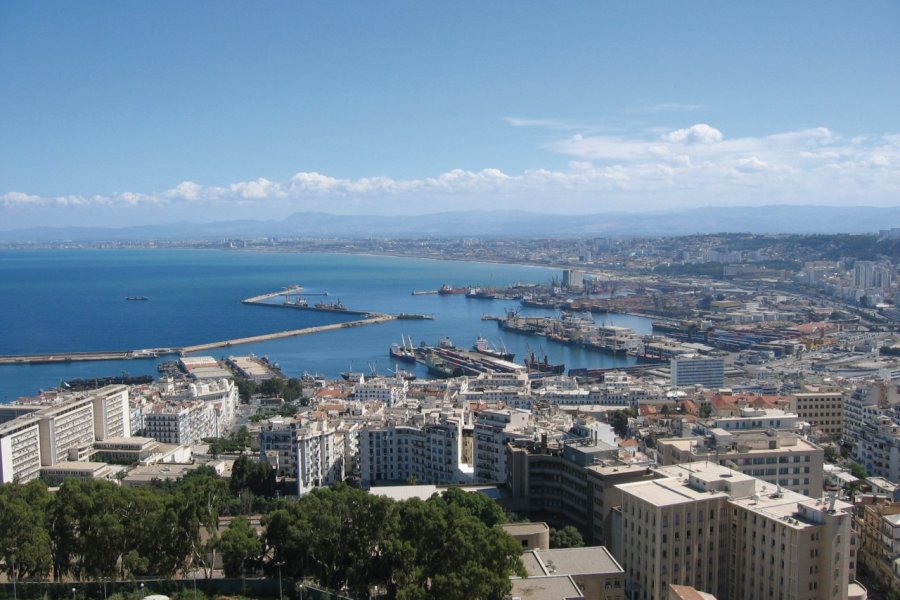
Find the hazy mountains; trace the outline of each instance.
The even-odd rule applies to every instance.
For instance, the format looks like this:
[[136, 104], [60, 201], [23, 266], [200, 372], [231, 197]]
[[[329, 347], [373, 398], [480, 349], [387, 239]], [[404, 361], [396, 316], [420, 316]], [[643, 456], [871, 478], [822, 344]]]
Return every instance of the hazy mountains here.
[[720, 207], [638, 213], [612, 212], [581, 215], [555, 215], [518, 211], [485, 211], [451, 212], [410, 216], [386, 216], [374, 215], [352, 216], [317, 213], [296, 213], [281, 221], [246, 220], [203, 223], [176, 222], [162, 225], [148, 225], [117, 228], [67, 227], [25, 229], [0, 231], [0, 241], [7, 242], [166, 240], [278, 237], [336, 237], [341, 238], [384, 237], [549, 237], [595, 236], [599, 237], [670, 236], [700, 233], [736, 232], [747, 233], [868, 233], [900, 226], [900, 207], [887, 208], [774, 205], [754, 207]]

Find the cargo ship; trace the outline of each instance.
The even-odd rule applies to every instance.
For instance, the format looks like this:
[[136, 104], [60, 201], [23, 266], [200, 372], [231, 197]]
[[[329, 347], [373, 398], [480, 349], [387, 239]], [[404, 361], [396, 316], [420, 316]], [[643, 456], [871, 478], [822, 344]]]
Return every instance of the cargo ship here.
[[410, 339], [407, 347], [407, 341], [402, 336], [402, 344], [393, 343], [390, 348], [389, 353], [390, 358], [403, 362], [414, 363], [416, 362], [416, 355], [411, 341]]
[[478, 353], [503, 360], [512, 362], [515, 358], [515, 354], [504, 350], [500, 350], [492, 346], [488, 340], [484, 336], [479, 336], [476, 340], [473, 346], [473, 350]]
[[470, 287], [453, 287], [448, 284], [444, 284], [436, 291], [440, 295], [445, 295], [466, 294], [470, 291]]
[[565, 366], [563, 363], [557, 364], [550, 364], [548, 357], [545, 353], [542, 360], [538, 359], [534, 352], [532, 351], [526, 360], [525, 363], [529, 371], [542, 373], [559, 374], [563, 374], [565, 371]]

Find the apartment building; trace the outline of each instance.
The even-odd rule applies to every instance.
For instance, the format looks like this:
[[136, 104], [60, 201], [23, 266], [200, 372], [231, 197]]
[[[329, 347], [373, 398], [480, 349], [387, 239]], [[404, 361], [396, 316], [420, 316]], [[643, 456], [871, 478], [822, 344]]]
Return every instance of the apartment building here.
[[868, 474], [878, 477], [882, 477], [892, 482], [900, 482], [900, 423], [900, 416], [893, 410], [880, 410], [859, 428], [854, 447], [854, 457], [856, 461], [864, 466]]
[[409, 383], [405, 380], [397, 378], [374, 378], [355, 383], [353, 387], [353, 393], [354, 399], [364, 402], [377, 401], [382, 402], [385, 406], [389, 408], [405, 401]]
[[768, 430], [764, 431], [728, 432], [721, 429], [714, 429], [708, 438], [664, 438], [657, 441], [657, 459], [660, 465], [670, 465], [694, 462], [707, 462], [729, 467], [748, 475], [792, 491], [814, 497], [822, 496], [824, 481], [824, 449], [793, 433]]
[[670, 584], [691, 586], [719, 597], [737, 600], [811, 600], [848, 598], [855, 570], [850, 505], [836, 500], [818, 500], [780, 488], [714, 463], [699, 463], [658, 468], [656, 472], [664, 478], [622, 485], [620, 561], [626, 572], [629, 597], [635, 600], [660, 600], [667, 597]]
[[791, 395], [791, 411], [797, 414], [800, 420], [810, 423], [814, 431], [820, 431], [825, 439], [835, 440], [840, 439], [843, 434], [844, 408], [844, 393], [839, 390], [831, 390], [827, 389], [811, 390]]
[[874, 578], [881, 582], [891, 592], [900, 592], [900, 503], [884, 497], [862, 496], [855, 499], [857, 531], [859, 536], [858, 562], [865, 565]]
[[145, 435], [165, 444], [190, 445], [200, 443], [204, 438], [217, 437], [219, 433], [216, 411], [214, 405], [198, 401], [187, 401], [178, 403], [172, 403], [160, 402], [155, 404], [150, 411], [144, 414]]
[[462, 459], [462, 416], [445, 413], [433, 416], [429, 422], [419, 425], [414, 424], [398, 425], [368, 425], [361, 427], [358, 433], [360, 477], [361, 484], [366, 487], [383, 483], [415, 480], [421, 484], [454, 484], [471, 482], [471, 472], [464, 467]]
[[326, 421], [312, 421], [304, 422], [299, 419], [289, 418], [271, 418], [264, 422], [260, 432], [260, 458], [273, 466], [280, 477], [296, 478], [298, 494], [302, 495], [315, 488], [338, 482], [344, 479], [344, 458], [343, 437]]
[[484, 410], [476, 414], [474, 422], [474, 470], [475, 481], [481, 483], [491, 483], [507, 481], [507, 459], [506, 444], [514, 440], [527, 441], [532, 439], [532, 434], [527, 431], [531, 423], [531, 413], [523, 410]]

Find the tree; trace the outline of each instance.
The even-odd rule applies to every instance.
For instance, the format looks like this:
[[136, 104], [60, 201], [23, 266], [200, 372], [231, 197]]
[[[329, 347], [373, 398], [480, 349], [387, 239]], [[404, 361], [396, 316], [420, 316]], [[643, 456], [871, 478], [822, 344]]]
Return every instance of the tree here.
[[700, 417], [704, 419], [710, 418], [712, 413], [712, 405], [708, 402], [703, 402], [700, 407]]
[[851, 462], [849, 465], [849, 469], [852, 475], [858, 479], [862, 480], [867, 478], [867, 471], [863, 465], [857, 463]]
[[461, 508], [489, 527], [507, 522], [505, 513], [498, 503], [483, 493], [475, 492], [468, 492], [458, 487], [450, 487], [439, 495], [433, 496], [429, 501]]
[[574, 526], [566, 526], [561, 529], [550, 528], [550, 548], [573, 548], [584, 547], [585, 543], [583, 538], [579, 531]]
[[276, 479], [275, 472], [268, 463], [256, 459], [252, 459], [242, 453], [233, 464], [230, 486], [231, 492], [237, 496], [242, 490], [248, 490], [256, 496], [273, 497], [276, 486]]
[[838, 458], [838, 453], [837, 448], [833, 445], [829, 445], [824, 448], [824, 457], [827, 462], [831, 463], [835, 463]]
[[226, 577], [237, 577], [242, 576], [255, 569], [263, 550], [262, 541], [246, 517], [236, 517], [229, 526], [222, 534], [218, 542], [218, 547], [222, 555], [223, 569]]
[[618, 410], [613, 413], [610, 419], [610, 423], [615, 433], [621, 438], [625, 438], [628, 436], [629, 428], [629, 418], [635, 415], [630, 409], [625, 409], [623, 410]]
[[51, 546], [49, 534], [46, 528], [46, 511], [52, 499], [43, 482], [35, 480], [24, 485], [14, 483], [0, 486], [0, 555], [3, 559], [8, 580], [16, 580], [24, 578], [41, 577], [49, 570], [52, 564]]

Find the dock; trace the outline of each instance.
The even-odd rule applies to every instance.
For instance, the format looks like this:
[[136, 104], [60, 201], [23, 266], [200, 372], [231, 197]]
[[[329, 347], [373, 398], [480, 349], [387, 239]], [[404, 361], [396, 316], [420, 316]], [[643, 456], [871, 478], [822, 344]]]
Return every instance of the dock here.
[[258, 304], [270, 299], [280, 296], [301, 294], [304, 288], [299, 285], [294, 285], [285, 288], [279, 291], [264, 294], [245, 299], [241, 301], [244, 304]]
[[161, 356], [179, 353], [179, 348], [156, 348], [154, 349], [147, 349], [124, 351], [90, 352], [63, 352], [43, 354], [17, 355], [6, 355], [0, 356], [0, 365], [9, 364], [44, 364], [91, 361], [124, 360], [155, 358]]
[[184, 354], [205, 351], [211, 349], [258, 342], [317, 333], [380, 323], [393, 320], [394, 316], [386, 314], [371, 314], [367, 318], [354, 321], [310, 327], [301, 329], [291, 330], [215, 342], [184, 347], [179, 350]]

